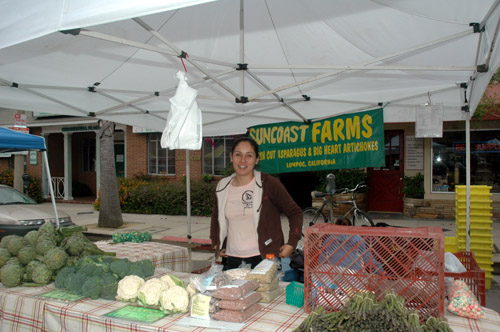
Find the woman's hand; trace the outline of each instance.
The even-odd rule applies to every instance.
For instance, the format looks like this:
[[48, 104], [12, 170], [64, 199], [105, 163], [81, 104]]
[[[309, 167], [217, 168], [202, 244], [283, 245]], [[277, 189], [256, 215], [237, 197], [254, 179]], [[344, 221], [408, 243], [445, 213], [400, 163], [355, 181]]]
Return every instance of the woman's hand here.
[[225, 252], [225, 248], [219, 251], [218, 250], [218, 246], [213, 246], [212, 248], [216, 254], [216, 260], [219, 257], [225, 257], [223, 258], [227, 257], [227, 256]]
[[294, 250], [294, 248], [290, 245], [286, 244], [282, 246], [281, 245], [279, 252], [279, 257], [289, 257], [292, 253]]
[[220, 250], [219, 255], [221, 257], [226, 258], [227, 256], [225, 251], [225, 247], [224, 249]]

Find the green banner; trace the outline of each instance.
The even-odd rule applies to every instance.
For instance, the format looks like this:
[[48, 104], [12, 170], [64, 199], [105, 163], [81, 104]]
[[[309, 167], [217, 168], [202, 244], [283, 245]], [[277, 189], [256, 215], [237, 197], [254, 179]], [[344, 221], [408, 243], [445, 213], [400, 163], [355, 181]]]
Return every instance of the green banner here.
[[259, 144], [259, 158], [260, 170], [269, 173], [278, 173], [370, 167], [380, 167], [385, 165], [383, 108], [367, 111], [347, 114], [309, 123], [297, 122], [287, 122], [255, 126], [248, 128], [249, 135]]

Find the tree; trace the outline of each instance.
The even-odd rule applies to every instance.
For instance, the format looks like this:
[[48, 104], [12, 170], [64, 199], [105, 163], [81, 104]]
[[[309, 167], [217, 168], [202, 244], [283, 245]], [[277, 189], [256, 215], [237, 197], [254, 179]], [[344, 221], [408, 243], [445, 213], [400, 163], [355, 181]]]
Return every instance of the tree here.
[[123, 225], [117, 182], [115, 165], [114, 142], [114, 122], [102, 121], [102, 125], [98, 132], [98, 138], [100, 141], [100, 159], [101, 163], [100, 182], [100, 211], [98, 221], [98, 227], [117, 228]]

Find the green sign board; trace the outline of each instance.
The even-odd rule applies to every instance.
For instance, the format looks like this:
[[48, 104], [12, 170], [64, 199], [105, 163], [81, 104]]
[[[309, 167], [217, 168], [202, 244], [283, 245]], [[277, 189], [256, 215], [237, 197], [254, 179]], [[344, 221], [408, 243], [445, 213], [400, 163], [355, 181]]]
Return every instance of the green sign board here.
[[83, 296], [69, 293], [67, 290], [61, 289], [57, 289], [46, 292], [40, 295], [42, 297], [58, 300], [69, 301], [75, 301], [79, 300], [83, 298]]
[[309, 123], [297, 122], [287, 122], [255, 126], [248, 128], [249, 135], [259, 144], [259, 162], [261, 170], [270, 173], [280, 173], [370, 167], [380, 167], [385, 165], [384, 138], [384, 122], [382, 108], [368, 111], [346, 114]]
[[107, 313], [104, 316], [123, 319], [133, 321], [144, 323], [152, 323], [161, 319], [167, 315], [161, 310], [157, 309], [138, 306], [130, 305], [125, 306]]

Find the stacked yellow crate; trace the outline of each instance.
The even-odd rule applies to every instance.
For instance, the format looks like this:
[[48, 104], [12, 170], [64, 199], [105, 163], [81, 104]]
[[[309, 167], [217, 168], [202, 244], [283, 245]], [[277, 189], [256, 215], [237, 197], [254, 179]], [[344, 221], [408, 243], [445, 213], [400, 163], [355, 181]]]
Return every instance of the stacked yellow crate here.
[[[492, 225], [492, 211], [491, 186], [479, 185], [470, 186], [470, 224], [469, 228], [470, 244], [470, 251], [474, 253], [476, 261], [480, 268], [485, 271], [485, 283], [486, 289], [490, 289], [493, 269], [492, 253], [493, 249]], [[456, 245], [457, 251], [466, 251], [466, 186], [455, 186], [456, 198]]]

